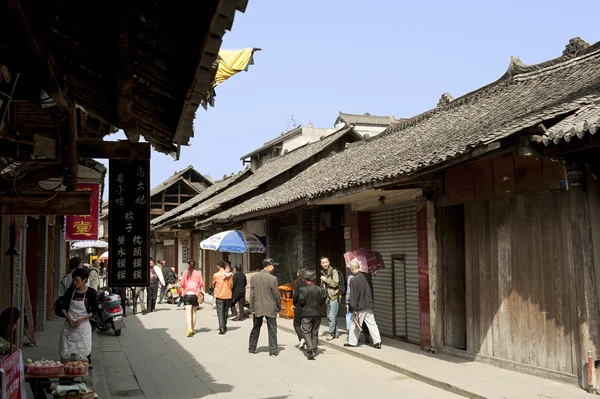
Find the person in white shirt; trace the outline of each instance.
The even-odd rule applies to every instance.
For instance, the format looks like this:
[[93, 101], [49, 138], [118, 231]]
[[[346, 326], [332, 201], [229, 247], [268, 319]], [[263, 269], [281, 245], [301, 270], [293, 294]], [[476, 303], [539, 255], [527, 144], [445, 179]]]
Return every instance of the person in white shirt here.
[[153, 260], [151, 258], [150, 263], [150, 283], [148, 289], [148, 312], [154, 312], [156, 304], [159, 287], [159, 284], [165, 285], [165, 283], [161, 267], [155, 265]]
[[73, 283], [72, 273], [75, 269], [84, 267], [79, 257], [74, 257], [69, 260], [69, 272], [65, 275], [61, 281], [59, 289], [59, 297], [62, 297], [68, 289], [72, 287]]

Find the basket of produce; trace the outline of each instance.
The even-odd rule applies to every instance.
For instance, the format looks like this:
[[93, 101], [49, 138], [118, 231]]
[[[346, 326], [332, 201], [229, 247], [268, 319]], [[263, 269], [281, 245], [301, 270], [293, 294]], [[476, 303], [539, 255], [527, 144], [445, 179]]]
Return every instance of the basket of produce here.
[[73, 361], [72, 362], [68, 362], [64, 364], [64, 370], [65, 374], [72, 375], [85, 375], [88, 371], [89, 365], [87, 362]]
[[[5, 355], [11, 352], [11, 346], [9, 342], [9, 341], [6, 340], [2, 338], [0, 338], [0, 355]], [[17, 347], [13, 345], [13, 347], [16, 351]]]
[[62, 367], [62, 362], [42, 359], [34, 362], [28, 365], [27, 372], [32, 375], [52, 375], [59, 374]]
[[52, 393], [54, 399], [91, 399], [96, 397], [96, 393], [95, 389], [89, 388], [84, 382], [79, 384], [69, 385], [70, 386], [62, 385], [58, 385]]

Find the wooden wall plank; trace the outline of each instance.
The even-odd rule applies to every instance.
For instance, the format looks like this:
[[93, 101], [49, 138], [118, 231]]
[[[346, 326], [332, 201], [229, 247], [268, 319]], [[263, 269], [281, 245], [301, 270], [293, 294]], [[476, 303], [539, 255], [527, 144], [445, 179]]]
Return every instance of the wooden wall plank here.
[[473, 225], [472, 220], [474, 212], [474, 208], [473, 204], [466, 204], [465, 207], [465, 262], [465, 288], [466, 320], [467, 350], [471, 352], [477, 352], [478, 348], [476, 348], [474, 344], [475, 340], [474, 327], [474, 297], [473, 293], [474, 289], [473, 274], [473, 253], [472, 244], [473, 240], [472, 233]]
[[517, 190], [517, 193], [525, 193], [538, 192], [542, 191], [542, 161], [533, 157], [519, 156], [514, 156], [515, 166], [515, 174]]
[[474, 190], [475, 200], [489, 200], [494, 198], [495, 196], [494, 175], [492, 161], [491, 159], [488, 159], [476, 162], [471, 165], [471, 169], [473, 174]]
[[482, 201], [481, 227], [483, 231], [479, 236], [480, 272], [480, 289], [483, 294], [480, 298], [480, 302], [482, 318], [480, 329], [483, 338], [482, 347], [483, 353], [489, 356], [493, 356], [493, 315], [495, 311], [491, 309], [495, 303], [493, 282], [490, 251], [491, 232], [490, 217], [490, 201]]
[[514, 288], [514, 282], [512, 270], [512, 248], [511, 241], [510, 206], [511, 201], [508, 197], [496, 200], [498, 204], [496, 209], [497, 247], [498, 251], [497, 255], [498, 267], [498, 288], [499, 308], [497, 311], [497, 317], [495, 321], [498, 325], [497, 336], [495, 336], [495, 356], [506, 359], [513, 359], [513, 352], [510, 333], [512, 329], [510, 314], [510, 303]]
[[552, 190], [561, 188], [561, 182], [565, 182], [565, 174], [564, 165], [560, 162], [555, 162], [547, 158], [542, 158], [542, 186], [543, 190]]
[[448, 194], [448, 204], [458, 204], [475, 200], [473, 176], [472, 171], [470, 166], [465, 166], [463, 167], [451, 168], [446, 171], [446, 191]]
[[576, 279], [573, 251], [573, 239], [568, 239], [564, 240], [564, 236], [570, 223], [569, 218], [569, 208], [571, 205], [567, 192], [564, 196], [560, 196], [560, 207], [561, 217], [563, 220], [562, 227], [564, 227], [562, 239], [565, 241], [564, 266], [566, 270], [566, 278], [562, 283], [562, 289], [568, 293], [568, 304], [566, 308], [565, 331], [571, 342], [571, 362], [573, 370], [577, 372], [578, 366], [578, 356], [580, 349], [580, 344], [578, 332], [576, 326], [578, 326], [577, 317], [577, 286], [579, 282]]
[[489, 262], [490, 274], [489, 279], [490, 283], [489, 292], [489, 312], [491, 317], [492, 327], [492, 356], [506, 358], [506, 349], [500, 340], [500, 313], [502, 298], [500, 298], [499, 273], [499, 234], [499, 215], [501, 215], [501, 209], [503, 205], [501, 200], [488, 201], [490, 206], [489, 219]]
[[502, 155], [492, 158], [494, 175], [495, 195], [497, 197], [512, 195], [516, 193], [515, 173], [513, 155], [512, 153]]

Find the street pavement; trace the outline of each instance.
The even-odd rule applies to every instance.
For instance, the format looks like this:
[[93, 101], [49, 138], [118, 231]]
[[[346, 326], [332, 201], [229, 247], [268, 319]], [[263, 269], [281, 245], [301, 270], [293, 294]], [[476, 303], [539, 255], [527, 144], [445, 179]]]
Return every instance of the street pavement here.
[[112, 398], [159, 398], [180, 399], [203, 398], [331, 398], [335, 397], [348, 398], [397, 397], [410, 398], [458, 398], [461, 397], [329, 347], [321, 347], [316, 360], [310, 361], [296, 348], [297, 342], [295, 335], [282, 331], [278, 333], [280, 352], [278, 357], [270, 357], [268, 353], [266, 323], [263, 327], [256, 354], [248, 354], [248, 340], [252, 319], [241, 322], [229, 321], [227, 335], [219, 335], [216, 313], [208, 303], [199, 310], [195, 336], [187, 339], [184, 311], [176, 310], [173, 305], [158, 305], [155, 313], [134, 316], [129, 312], [127, 327], [119, 338], [107, 333], [99, 334], [98, 339], [108, 387]]

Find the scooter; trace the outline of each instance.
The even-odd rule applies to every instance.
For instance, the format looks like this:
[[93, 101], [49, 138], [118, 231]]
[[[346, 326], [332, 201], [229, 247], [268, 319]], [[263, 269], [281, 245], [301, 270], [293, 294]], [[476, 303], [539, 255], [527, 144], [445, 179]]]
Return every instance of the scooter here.
[[112, 294], [109, 289], [103, 288], [98, 289], [98, 295], [97, 299], [98, 303], [98, 312], [90, 319], [91, 327], [101, 332], [110, 331], [114, 331], [116, 337], [121, 336], [121, 332], [126, 326], [123, 317], [123, 309], [121, 305], [121, 297], [116, 294]]
[[176, 304], [179, 300], [180, 296], [178, 288], [179, 287], [175, 284], [168, 284], [165, 291], [165, 295], [167, 303], [172, 304]]

